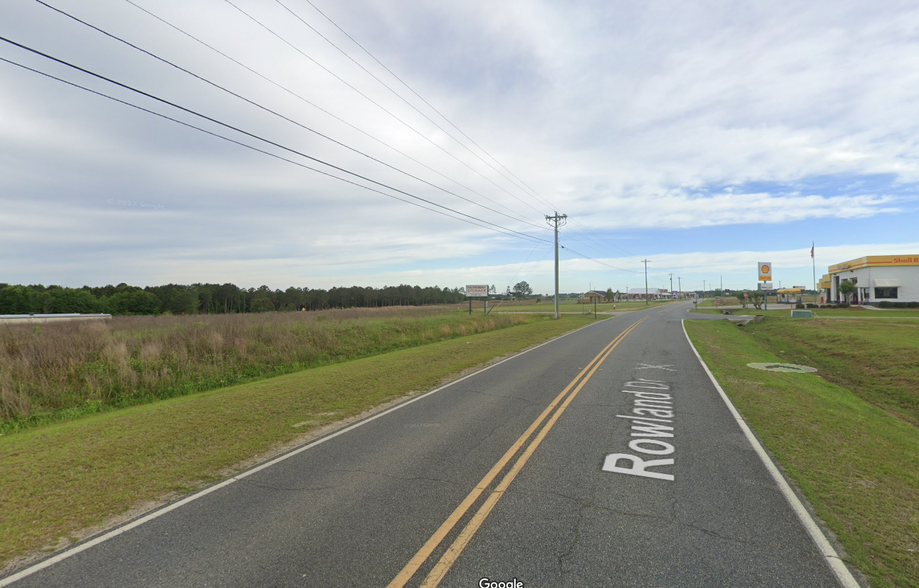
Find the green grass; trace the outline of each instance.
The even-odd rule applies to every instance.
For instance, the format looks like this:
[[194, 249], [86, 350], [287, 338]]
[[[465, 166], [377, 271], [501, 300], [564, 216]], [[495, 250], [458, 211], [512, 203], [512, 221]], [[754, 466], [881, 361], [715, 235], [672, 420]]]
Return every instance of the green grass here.
[[[805, 309], [813, 312], [817, 318], [841, 317], [848, 318], [881, 319], [919, 318], [919, 310], [913, 309], [894, 309], [870, 310], [859, 307], [834, 309], [829, 308]], [[757, 309], [749, 304], [746, 309], [740, 308], [726, 308], [734, 315], [760, 315], [776, 317], [790, 317], [790, 308], [777, 309], [771, 307], [767, 310]], [[698, 308], [691, 311], [702, 314], [721, 314], [721, 308], [716, 307], [712, 308]]]
[[[686, 328], [698, 350], [748, 423], [844, 546], [849, 561], [869, 577], [872, 587], [919, 587], [919, 375], [914, 358], [919, 339], [915, 322], [769, 319], [741, 328], [723, 321], [687, 321]], [[819, 368], [816, 374], [793, 374], [749, 369], [747, 362], [795, 362]]]
[[[494, 305], [496, 313], [507, 312], [554, 312], [554, 301], [545, 299], [540, 303], [505, 305], [497, 306], [498, 301], [489, 303], [490, 308]], [[658, 307], [671, 301], [652, 301], [647, 304], [643, 301], [633, 301], [597, 304], [597, 312], [627, 311]], [[566, 313], [593, 313], [594, 304], [578, 304], [576, 300], [568, 300], [559, 302], [559, 311]]]
[[208, 391], [0, 436], [0, 567], [34, 550], [59, 548], [81, 535], [81, 530], [105, 523], [139, 505], [184, 494], [228, 476], [245, 461], [293, 441], [331, 422], [353, 417], [386, 402], [429, 389], [463, 372], [503, 355], [517, 352], [591, 322], [591, 318], [575, 314], [555, 321], [543, 316], [518, 326], [303, 371], [228, 388]]
[[382, 309], [353, 309], [312, 313], [265, 313], [257, 315], [199, 315], [184, 317], [117, 317], [105, 322], [73, 322], [34, 329], [24, 326], [0, 328], [0, 425], [1, 433], [193, 393], [425, 344], [508, 327], [539, 319], [525, 315], [471, 316], [458, 310], [395, 307]]

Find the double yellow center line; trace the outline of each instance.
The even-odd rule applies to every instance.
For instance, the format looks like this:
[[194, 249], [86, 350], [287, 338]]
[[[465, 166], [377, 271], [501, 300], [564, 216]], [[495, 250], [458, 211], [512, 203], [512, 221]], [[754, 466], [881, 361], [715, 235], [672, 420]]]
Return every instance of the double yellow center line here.
[[483, 478], [392, 581], [387, 588], [402, 588], [418, 570], [484, 492], [547, 418], [552, 415], [498, 484], [491, 492], [474, 515], [423, 581], [420, 588], [433, 588], [439, 584], [516, 476], [574, 398], [618, 344], [647, 317], [630, 326], [605, 347], [565, 388], [527, 429]]

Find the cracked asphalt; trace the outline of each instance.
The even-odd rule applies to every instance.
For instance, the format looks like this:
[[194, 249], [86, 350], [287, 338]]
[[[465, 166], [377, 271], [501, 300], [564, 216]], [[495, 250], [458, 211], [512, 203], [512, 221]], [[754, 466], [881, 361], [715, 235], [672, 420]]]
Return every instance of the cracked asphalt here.
[[[386, 586], [545, 408], [608, 343], [643, 316], [649, 316], [613, 352], [575, 398], [512, 483], [439, 585], [475, 588], [483, 577], [502, 583], [516, 578], [524, 586], [837, 587], [833, 574], [727, 410], [683, 336], [680, 319], [720, 320], [717, 315], [687, 315], [687, 304], [672, 304], [665, 308], [619, 315], [534, 349], [275, 464], [22, 579], [15, 587], [231, 587]], [[631, 421], [615, 417], [630, 412], [635, 399], [621, 390], [637, 377], [658, 380], [672, 393], [675, 418], [672, 445], [671, 481], [601, 470], [607, 454], [628, 451]], [[406, 585], [418, 586], [478, 507], [467, 514]]]

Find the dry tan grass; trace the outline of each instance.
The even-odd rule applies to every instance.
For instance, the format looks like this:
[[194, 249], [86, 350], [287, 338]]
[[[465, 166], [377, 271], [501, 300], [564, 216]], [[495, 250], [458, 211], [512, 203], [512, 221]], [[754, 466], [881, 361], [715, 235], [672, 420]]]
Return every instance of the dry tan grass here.
[[109, 321], [73, 322], [35, 326], [21, 325], [0, 325], [0, 417], [9, 429], [68, 410], [77, 413], [93, 412], [107, 406], [125, 406], [239, 383], [254, 378], [279, 374], [506, 327], [531, 320], [513, 315], [485, 319], [446, 307], [388, 307], [382, 308], [234, 315], [115, 317]]

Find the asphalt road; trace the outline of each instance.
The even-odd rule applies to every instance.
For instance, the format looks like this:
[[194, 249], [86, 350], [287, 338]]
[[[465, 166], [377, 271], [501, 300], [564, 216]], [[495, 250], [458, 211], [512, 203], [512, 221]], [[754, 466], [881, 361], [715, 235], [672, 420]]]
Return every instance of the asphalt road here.
[[271, 466], [247, 475], [15, 582], [15, 587], [216, 587], [441, 586], [448, 587], [634, 586], [829, 587], [841, 585], [736, 423], [685, 338], [681, 324], [689, 303], [616, 316], [538, 347], [317, 444]]

